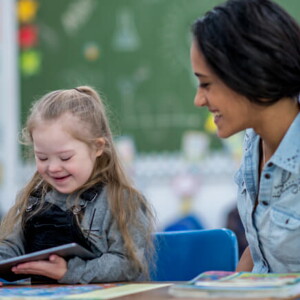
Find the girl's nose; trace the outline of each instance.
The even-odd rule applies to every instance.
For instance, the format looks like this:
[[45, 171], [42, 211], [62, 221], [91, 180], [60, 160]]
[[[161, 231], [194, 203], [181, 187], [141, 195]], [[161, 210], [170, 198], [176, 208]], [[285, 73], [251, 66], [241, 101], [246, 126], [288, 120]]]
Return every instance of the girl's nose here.
[[202, 107], [207, 105], [207, 99], [204, 92], [200, 90], [198, 90], [195, 96], [194, 101], [194, 105], [198, 107]]
[[51, 160], [53, 161], [49, 161], [48, 167], [48, 171], [50, 172], [54, 172], [53, 173], [61, 170], [61, 166], [59, 162], [56, 160]]

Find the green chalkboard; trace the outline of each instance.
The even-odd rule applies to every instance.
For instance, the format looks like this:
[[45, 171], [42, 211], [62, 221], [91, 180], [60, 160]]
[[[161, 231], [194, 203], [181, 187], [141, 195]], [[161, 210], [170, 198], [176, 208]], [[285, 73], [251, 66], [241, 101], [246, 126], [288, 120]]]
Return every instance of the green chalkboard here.
[[[166, 151], [179, 150], [183, 133], [188, 130], [195, 129], [203, 130], [208, 111], [194, 108], [193, 99], [197, 84], [191, 71], [189, 58], [190, 36], [190, 27], [193, 21], [215, 5], [224, 1], [210, 0], [41, 0], [35, 0], [39, 3], [36, 18], [30, 21], [38, 29], [38, 41], [34, 47], [40, 61], [39, 66], [34, 72], [29, 73], [21, 69], [21, 118], [23, 123], [32, 101], [49, 91], [54, 89], [69, 88], [85, 84], [93, 86], [101, 93], [111, 112], [111, 121], [116, 134], [129, 135], [134, 138], [138, 151]], [[300, 20], [300, 0], [277, 1]]]

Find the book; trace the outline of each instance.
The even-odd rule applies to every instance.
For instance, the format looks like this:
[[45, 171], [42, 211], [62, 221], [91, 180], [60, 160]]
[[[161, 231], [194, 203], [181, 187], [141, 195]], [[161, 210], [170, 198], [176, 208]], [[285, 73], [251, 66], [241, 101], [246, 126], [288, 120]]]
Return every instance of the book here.
[[30, 278], [26, 278], [12, 281], [9, 281], [2, 278], [0, 278], [0, 285], [1, 287], [0, 292], [4, 285], [5, 286], [13, 285], [15, 286], [17, 285], [22, 286], [31, 285], [31, 280]]
[[[119, 298], [127, 295], [126, 299], [130, 299], [130, 295], [131, 295], [165, 287], [171, 285], [164, 283], [115, 283], [88, 284], [70, 285], [41, 285], [43, 286], [36, 285], [12, 287], [7, 286], [0, 288], [0, 299], [13, 300], [52, 300], [56, 299], [65, 300], [70, 299], [87, 300], [98, 299], [98, 300]], [[141, 293], [141, 298], [137, 297], [139, 299], [144, 298]]]
[[189, 297], [222, 299], [258, 299], [262, 298], [281, 299], [295, 297], [296, 295], [300, 295], [300, 273], [272, 273], [262, 274], [246, 272], [209, 271], [202, 273], [190, 281], [180, 284], [180, 283], [172, 285], [169, 289], [169, 293], [177, 297]]
[[34, 252], [19, 256], [14, 257], [0, 261], [0, 276], [6, 274], [10, 271], [12, 267], [25, 262], [40, 260], [47, 260], [51, 254], [56, 254], [65, 258], [69, 258], [77, 256], [82, 258], [89, 259], [95, 258], [95, 254], [75, 243], [66, 244]]

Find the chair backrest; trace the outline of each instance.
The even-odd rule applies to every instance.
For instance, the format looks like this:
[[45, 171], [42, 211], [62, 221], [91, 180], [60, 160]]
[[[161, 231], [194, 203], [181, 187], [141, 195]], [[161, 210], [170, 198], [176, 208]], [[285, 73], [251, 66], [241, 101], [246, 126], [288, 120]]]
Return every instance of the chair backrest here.
[[179, 231], [169, 232], [161, 232], [155, 233], [154, 241], [156, 252], [156, 269], [151, 271], [151, 280], [156, 281], [185, 281], [190, 280], [199, 274], [205, 271], [215, 270], [228, 271], [234, 271], [238, 261], [238, 250], [237, 239], [235, 235], [230, 229], [223, 229], [200, 230]]
[[163, 231], [174, 231], [193, 230], [200, 230], [204, 229], [204, 227], [201, 221], [198, 216], [197, 216], [192, 213], [186, 215], [165, 227]]

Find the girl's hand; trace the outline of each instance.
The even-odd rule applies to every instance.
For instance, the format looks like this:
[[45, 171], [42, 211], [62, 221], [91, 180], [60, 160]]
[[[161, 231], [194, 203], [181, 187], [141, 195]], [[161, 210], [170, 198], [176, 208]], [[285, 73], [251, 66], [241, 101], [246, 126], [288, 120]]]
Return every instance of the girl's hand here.
[[57, 280], [61, 279], [63, 277], [67, 270], [67, 262], [61, 257], [54, 254], [50, 256], [48, 261], [44, 260], [29, 262], [23, 263], [16, 266], [12, 268], [12, 272], [16, 274], [29, 274], [40, 275], [48, 277]]

